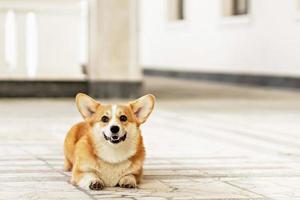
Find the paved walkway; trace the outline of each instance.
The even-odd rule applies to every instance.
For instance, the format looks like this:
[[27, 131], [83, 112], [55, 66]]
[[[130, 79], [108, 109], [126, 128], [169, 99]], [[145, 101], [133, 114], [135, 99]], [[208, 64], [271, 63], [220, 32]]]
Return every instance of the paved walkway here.
[[0, 99], [0, 199], [134, 199], [139, 200], [162, 199], [213, 199], [218, 200], [253, 199], [260, 200], [265, 199], [300, 200], [300, 93], [283, 91], [255, 89], [251, 88], [227, 86], [218, 84], [178, 81], [148, 78], [146, 84], [147, 91], [154, 93], [158, 96], [158, 104], [148, 123], [143, 126], [143, 132], [147, 153], [147, 157], [144, 180], [139, 189], [106, 188], [102, 191], [86, 191], [73, 186], [69, 182], [70, 174], [62, 171], [63, 161], [63, 154], [62, 149], [64, 136], [69, 127], [80, 119], [72, 99]]

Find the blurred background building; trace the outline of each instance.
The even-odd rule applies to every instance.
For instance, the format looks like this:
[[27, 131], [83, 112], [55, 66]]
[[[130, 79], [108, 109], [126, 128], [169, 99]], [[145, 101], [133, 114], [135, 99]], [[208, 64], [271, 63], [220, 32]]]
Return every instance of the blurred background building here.
[[103, 97], [124, 96], [122, 97], [134, 96], [142, 92], [143, 72], [149, 75], [158, 75], [239, 83], [267, 85], [279, 87], [300, 87], [300, 0], [263, 0], [212, 0], [208, 1], [190, 0], [53, 0], [0, 0], [0, 96], [71, 96], [80, 91]]

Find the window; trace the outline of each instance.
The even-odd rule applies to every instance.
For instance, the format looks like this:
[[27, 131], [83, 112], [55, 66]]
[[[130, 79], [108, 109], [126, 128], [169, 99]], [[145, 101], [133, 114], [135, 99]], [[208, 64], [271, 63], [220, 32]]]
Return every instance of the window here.
[[17, 51], [16, 36], [16, 19], [15, 12], [11, 10], [10, 10], [6, 13], [5, 24], [5, 28], [4, 26], [5, 34], [5, 61], [8, 65], [10, 70], [13, 71], [16, 69], [17, 63], [17, 56], [16, 49]]
[[184, 0], [168, 0], [168, 20], [171, 21], [175, 21], [184, 20], [185, 16], [184, 9]]
[[249, 12], [249, 0], [223, 0], [223, 15], [226, 16], [234, 16], [247, 15]]

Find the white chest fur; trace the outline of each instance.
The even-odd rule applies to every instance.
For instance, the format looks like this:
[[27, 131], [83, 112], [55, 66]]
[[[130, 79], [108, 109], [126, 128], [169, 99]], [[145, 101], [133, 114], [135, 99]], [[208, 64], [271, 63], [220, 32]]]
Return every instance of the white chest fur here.
[[121, 177], [124, 176], [129, 169], [131, 165], [131, 161], [127, 160], [119, 163], [113, 163], [115, 164], [105, 162], [101, 160], [99, 160], [97, 164], [97, 174], [100, 179], [104, 182], [105, 186], [110, 186], [108, 187], [116, 186], [118, 183]]
[[99, 159], [96, 168], [98, 177], [102, 179], [106, 186], [113, 186], [117, 185], [121, 177], [125, 175], [130, 169], [132, 162], [128, 159], [136, 154], [137, 148], [138, 129], [133, 125], [128, 127], [126, 140], [117, 144], [112, 144], [105, 140], [103, 136], [103, 131], [99, 125], [100, 124], [95, 124], [93, 128], [93, 132], [94, 144], [95, 151]]

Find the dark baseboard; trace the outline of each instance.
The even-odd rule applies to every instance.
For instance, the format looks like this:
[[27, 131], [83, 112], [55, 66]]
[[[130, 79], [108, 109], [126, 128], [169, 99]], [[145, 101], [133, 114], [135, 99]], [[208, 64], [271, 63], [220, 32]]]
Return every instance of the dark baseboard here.
[[64, 81], [50, 80], [0, 80], [0, 97], [75, 97], [76, 94], [80, 92], [88, 94], [94, 97], [103, 98], [127, 98], [136, 97], [140, 95], [142, 90], [142, 81], [131, 82], [121, 81], [117, 81], [109, 82], [111, 81], [89, 82], [84, 80], [80, 81], [72, 81], [68, 80]]
[[0, 80], [0, 97], [74, 97], [78, 92], [82, 92], [87, 93], [88, 90], [87, 85], [84, 81], [73, 81], [41, 80]]
[[109, 82], [105, 81], [96, 81], [92, 82], [89, 82], [89, 94], [94, 97], [103, 98], [110, 98], [114, 97], [119, 98], [135, 98], [139, 97], [142, 93], [143, 86], [142, 81], [133, 81], [135, 82], [127, 81]]
[[284, 88], [296, 89], [300, 89], [300, 78], [295, 77], [283, 76], [267, 75], [241, 74], [219, 73], [195, 72], [187, 72], [171, 70], [144, 69], [144, 74], [150, 76], [158, 76], [174, 78], [178, 78], [194, 80], [200, 80], [213, 81], [227, 83], [239, 84], [259, 86], [269, 87]]

